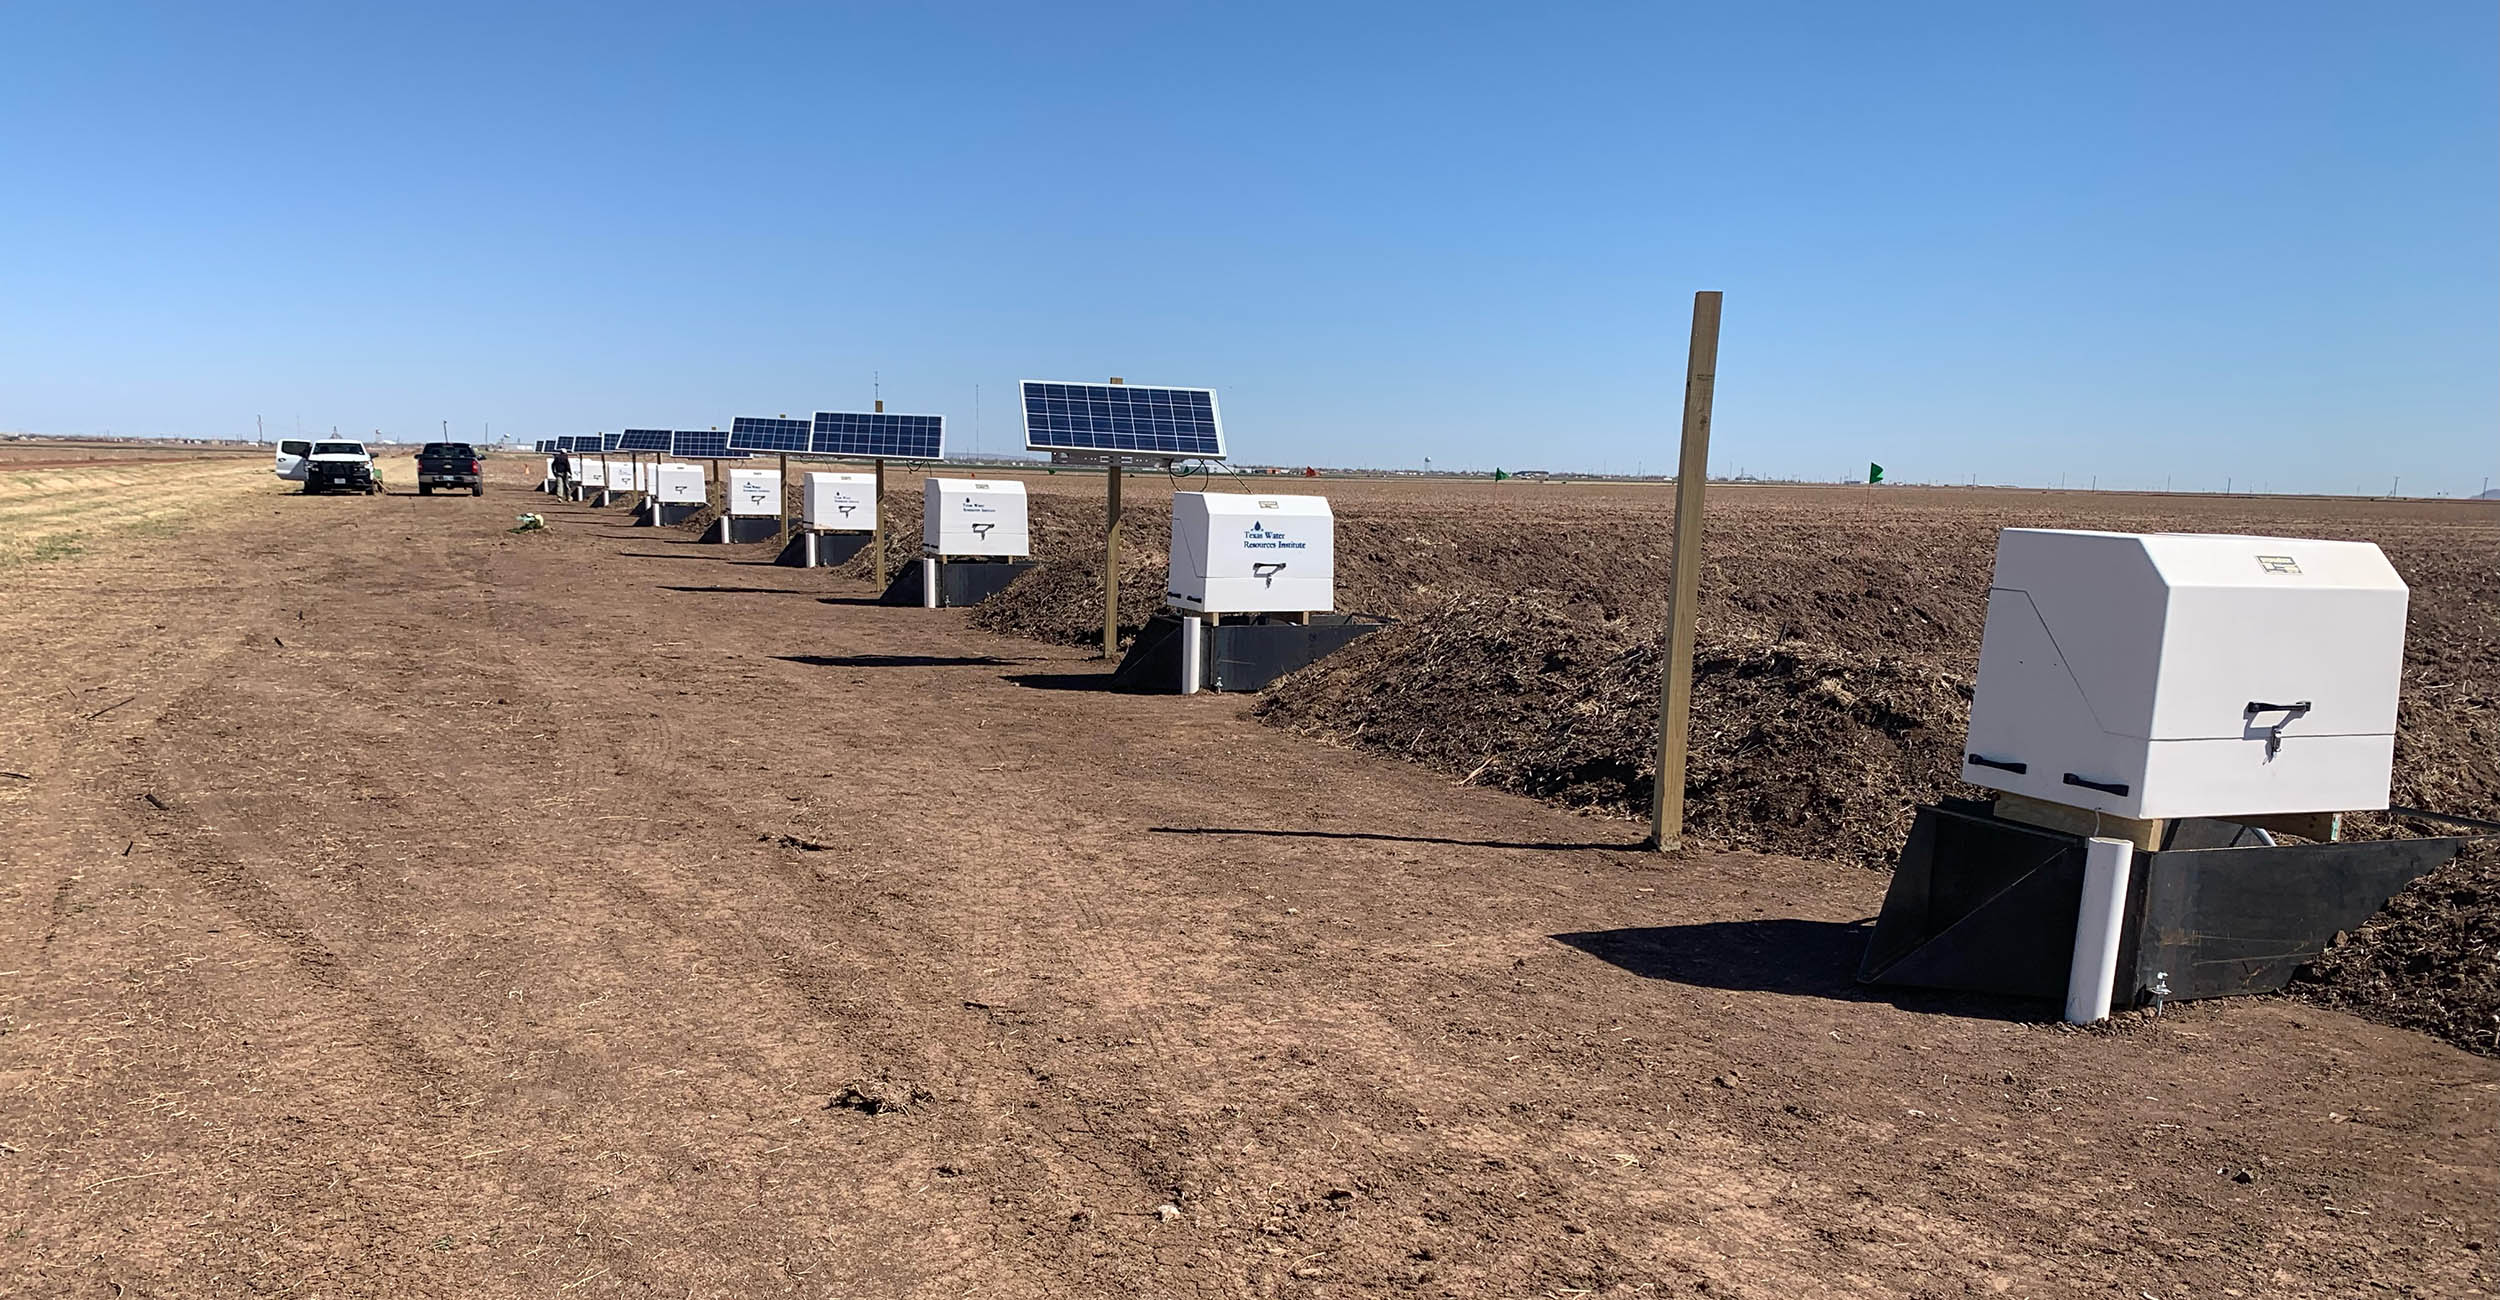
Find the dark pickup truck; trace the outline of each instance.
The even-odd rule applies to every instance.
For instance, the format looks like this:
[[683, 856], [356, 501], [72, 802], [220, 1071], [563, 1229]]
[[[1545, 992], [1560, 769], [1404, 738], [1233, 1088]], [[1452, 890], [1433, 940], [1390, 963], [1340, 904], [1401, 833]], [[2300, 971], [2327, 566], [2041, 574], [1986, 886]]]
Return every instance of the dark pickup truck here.
[[473, 495], [483, 494], [482, 461], [473, 445], [462, 443], [436, 442], [423, 445], [418, 452], [416, 477], [420, 495], [431, 495], [437, 488], [454, 489], [466, 488]]

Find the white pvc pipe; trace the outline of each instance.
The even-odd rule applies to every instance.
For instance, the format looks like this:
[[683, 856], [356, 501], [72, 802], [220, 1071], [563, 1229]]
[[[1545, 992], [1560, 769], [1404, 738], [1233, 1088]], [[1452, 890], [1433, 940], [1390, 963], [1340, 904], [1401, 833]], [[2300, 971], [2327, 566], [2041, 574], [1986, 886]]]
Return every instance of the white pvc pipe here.
[[803, 539], [803, 566], [811, 568], [818, 567], [818, 535], [812, 531], [802, 533]]
[[939, 561], [933, 557], [924, 557], [921, 561], [924, 608], [934, 609], [939, 607]]
[[1193, 615], [1183, 614], [1180, 619], [1181, 640], [1179, 678], [1180, 694], [1189, 695], [1199, 693], [1202, 687], [1203, 650], [1205, 625], [1202, 619]]
[[2083, 887], [2063, 1019], [2072, 1024], [2090, 1024], [2106, 1018], [2111, 1010], [2134, 847], [2129, 841], [2093, 836], [2087, 840]]

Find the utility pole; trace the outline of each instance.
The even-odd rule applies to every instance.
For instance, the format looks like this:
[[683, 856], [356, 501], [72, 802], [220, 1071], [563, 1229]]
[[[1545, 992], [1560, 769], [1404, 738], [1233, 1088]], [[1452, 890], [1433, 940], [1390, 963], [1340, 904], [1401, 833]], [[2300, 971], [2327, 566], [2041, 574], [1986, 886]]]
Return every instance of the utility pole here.
[[1658, 762], [1651, 799], [1652, 823], [1650, 846], [1661, 853], [1681, 847], [1688, 754], [1691, 682], [1711, 417], [1723, 294], [1718, 291], [1702, 291], [1695, 294], [1678, 470], [1666, 651], [1662, 668]]

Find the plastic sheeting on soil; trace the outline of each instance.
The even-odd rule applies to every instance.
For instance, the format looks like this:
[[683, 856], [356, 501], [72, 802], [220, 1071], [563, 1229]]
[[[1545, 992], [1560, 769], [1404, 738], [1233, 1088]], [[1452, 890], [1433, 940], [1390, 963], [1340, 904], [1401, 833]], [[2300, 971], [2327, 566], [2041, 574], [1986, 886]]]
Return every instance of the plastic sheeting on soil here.
[[2380, 912], [2303, 969], [2289, 991], [2293, 996], [2355, 1012], [2373, 1020], [2426, 1032], [2481, 1055], [2500, 1056], [2500, 844], [2471, 844], [2458, 860], [2415, 882]]

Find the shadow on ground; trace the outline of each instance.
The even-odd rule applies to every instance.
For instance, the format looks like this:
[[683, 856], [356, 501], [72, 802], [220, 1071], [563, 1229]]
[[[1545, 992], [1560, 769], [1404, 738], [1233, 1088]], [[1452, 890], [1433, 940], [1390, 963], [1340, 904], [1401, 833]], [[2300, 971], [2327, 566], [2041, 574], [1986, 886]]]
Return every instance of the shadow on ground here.
[[735, 594], [815, 595], [814, 590], [716, 585], [661, 585], [660, 590], [689, 593]]
[[1376, 841], [1531, 851], [1617, 850], [1630, 851], [1643, 849], [1646, 845], [1641, 840], [1580, 842], [1479, 840], [1352, 831], [1207, 827], [1179, 827], [1159, 826], [1150, 828], [1150, 833], [1199, 836], [1248, 836], [1335, 840]]
[[986, 655], [962, 656], [889, 654], [864, 654], [841, 656], [815, 655], [788, 655], [775, 657], [784, 661], [810, 666], [844, 668], [999, 666], [1020, 662]]
[[1908, 989], [1860, 984], [1855, 977], [1873, 926], [1870, 921], [1844, 923], [1781, 918], [1561, 933], [1549, 937], [1639, 976], [1695, 987], [1888, 1004], [1913, 1012], [2024, 1022], [2051, 1019], [2056, 1008], [2039, 1000], [1947, 991]]
[[1070, 673], [1035, 673], [1002, 675], [1002, 679], [1014, 685], [1030, 689], [1047, 690], [1108, 692], [1113, 690], [1113, 673], [1105, 671]]

